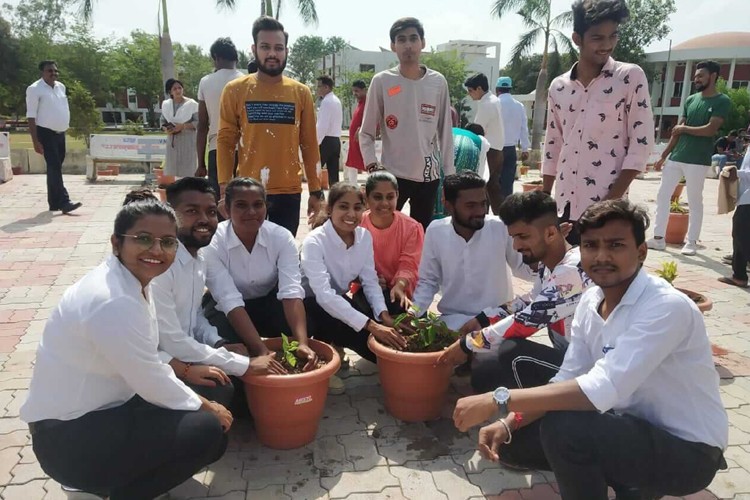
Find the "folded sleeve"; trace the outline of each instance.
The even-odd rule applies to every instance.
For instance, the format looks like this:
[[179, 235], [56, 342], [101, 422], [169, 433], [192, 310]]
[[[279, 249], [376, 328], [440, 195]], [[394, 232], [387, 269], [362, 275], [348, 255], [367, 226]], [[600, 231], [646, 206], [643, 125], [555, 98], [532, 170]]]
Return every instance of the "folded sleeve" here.
[[305, 299], [305, 293], [301, 283], [301, 275], [299, 253], [294, 238], [290, 232], [280, 227], [274, 234], [274, 244], [278, 249], [277, 265], [278, 269], [278, 290], [277, 297], [279, 300], [288, 299]]
[[412, 301], [421, 314], [426, 312], [433, 300], [435, 295], [439, 290], [442, 279], [442, 271], [439, 259], [438, 250], [434, 247], [440, 243], [434, 240], [438, 237], [435, 231], [428, 228], [425, 235], [421, 259], [419, 269], [419, 277]]
[[244, 302], [243, 297], [235, 285], [233, 279], [222, 258], [222, 254], [225, 252], [215, 235], [210, 245], [203, 249], [203, 254], [206, 264], [206, 280], [209, 291], [214, 299], [217, 303], [217, 309], [226, 314], [238, 307], [244, 307]]
[[378, 277], [375, 270], [374, 255], [372, 237], [368, 231], [365, 231], [362, 239], [360, 243], [362, 251], [366, 254], [365, 263], [359, 274], [364, 293], [372, 309], [375, 319], [380, 318], [380, 314], [387, 310], [383, 294], [378, 282]]

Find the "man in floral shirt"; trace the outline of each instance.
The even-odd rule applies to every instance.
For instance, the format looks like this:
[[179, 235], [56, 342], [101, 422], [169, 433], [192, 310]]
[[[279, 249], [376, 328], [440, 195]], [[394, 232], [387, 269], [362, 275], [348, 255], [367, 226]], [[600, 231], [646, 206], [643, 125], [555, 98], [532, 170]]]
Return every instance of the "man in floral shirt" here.
[[[646, 75], [639, 66], [616, 61], [611, 57], [618, 40], [618, 30], [621, 23], [627, 20], [629, 13], [624, 0], [587, 0], [575, 3], [573, 40], [580, 50], [579, 59], [568, 72], [554, 79], [549, 89], [548, 106], [549, 114], [542, 170], [545, 192], [551, 193], [555, 184], [555, 196], [560, 213], [570, 210], [570, 221], [576, 221], [587, 207], [598, 201], [624, 197], [632, 181], [644, 169], [653, 145], [654, 123]], [[580, 237], [575, 226], [567, 240], [576, 245]]]

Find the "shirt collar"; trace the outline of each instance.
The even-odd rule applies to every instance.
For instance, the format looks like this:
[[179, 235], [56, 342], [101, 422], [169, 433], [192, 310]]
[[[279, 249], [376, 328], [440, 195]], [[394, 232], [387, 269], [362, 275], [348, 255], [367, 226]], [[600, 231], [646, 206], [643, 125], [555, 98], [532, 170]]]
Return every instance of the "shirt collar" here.
[[184, 243], [180, 242], [177, 251], [176, 255], [176, 259], [182, 266], [186, 265], [195, 259], [193, 257], [183, 244]]
[[108, 267], [117, 273], [122, 277], [122, 281], [123, 287], [129, 292], [139, 296], [139, 297], [143, 298], [142, 292], [143, 288], [140, 282], [122, 263], [114, 254], [110, 254], [106, 260]]
[[[244, 245], [236, 234], [230, 221], [227, 221], [227, 248], [230, 249], [237, 247], [244, 247]], [[258, 235], [255, 243], [265, 247], [268, 238], [267, 234], [269, 230], [265, 221], [260, 227]]]
[[[346, 249], [346, 244], [338, 234], [335, 229], [330, 219], [328, 219], [323, 226], [323, 230], [326, 235], [332, 238], [335, 243], [342, 248]], [[360, 228], [356, 228], [354, 232], [355, 236], [354, 245], [357, 245], [361, 241], [363, 232], [356, 229]]]
[[[637, 273], [635, 278], [630, 285], [620, 301], [617, 308], [624, 305], [634, 305], [642, 295], [649, 283], [649, 278], [647, 272], [642, 268]], [[597, 309], [604, 297], [603, 291], [600, 287], [596, 287], [597, 300], [594, 305]]]
[[[613, 74], [615, 65], [615, 60], [610, 56], [607, 61], [601, 70], [600, 75], [608, 73]], [[569, 72], [569, 76], [571, 80], [577, 80], [577, 68], [578, 62], [574, 63]]]

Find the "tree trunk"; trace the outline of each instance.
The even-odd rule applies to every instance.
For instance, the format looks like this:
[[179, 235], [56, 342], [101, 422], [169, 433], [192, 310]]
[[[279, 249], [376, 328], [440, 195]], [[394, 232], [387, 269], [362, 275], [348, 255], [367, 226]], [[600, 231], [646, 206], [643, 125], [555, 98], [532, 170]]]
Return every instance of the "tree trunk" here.
[[175, 78], [174, 54], [170, 35], [168, 21], [167, 4], [167, 0], [161, 0], [161, 4], [164, 22], [162, 32], [159, 37], [160, 53], [162, 78], [164, 83], [171, 78]]
[[275, 15], [275, 19], [278, 20], [280, 16], [281, 0], [277, 0], [276, 5]]
[[334, 84], [336, 83], [335, 81], [336, 61], [336, 52], [334, 51], [332, 55], [332, 61], [331, 76], [334, 80]]
[[532, 150], [540, 150], [540, 145], [546, 119], [547, 93], [547, 74], [548, 56], [549, 30], [545, 34], [545, 43], [541, 65], [536, 84], [532, 130], [531, 146]]

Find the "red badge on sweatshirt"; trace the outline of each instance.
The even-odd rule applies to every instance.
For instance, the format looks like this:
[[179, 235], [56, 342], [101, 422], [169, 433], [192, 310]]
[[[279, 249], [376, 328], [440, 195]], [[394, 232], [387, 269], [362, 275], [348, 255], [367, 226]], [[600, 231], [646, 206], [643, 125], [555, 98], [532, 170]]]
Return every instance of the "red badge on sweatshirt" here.
[[392, 130], [396, 128], [398, 125], [398, 118], [394, 115], [391, 114], [386, 117], [385, 122], [387, 127]]
[[391, 87], [388, 89], [388, 93], [389, 97], [392, 97], [400, 93], [401, 91], [401, 87], [400, 85], [396, 85], [396, 86]]

